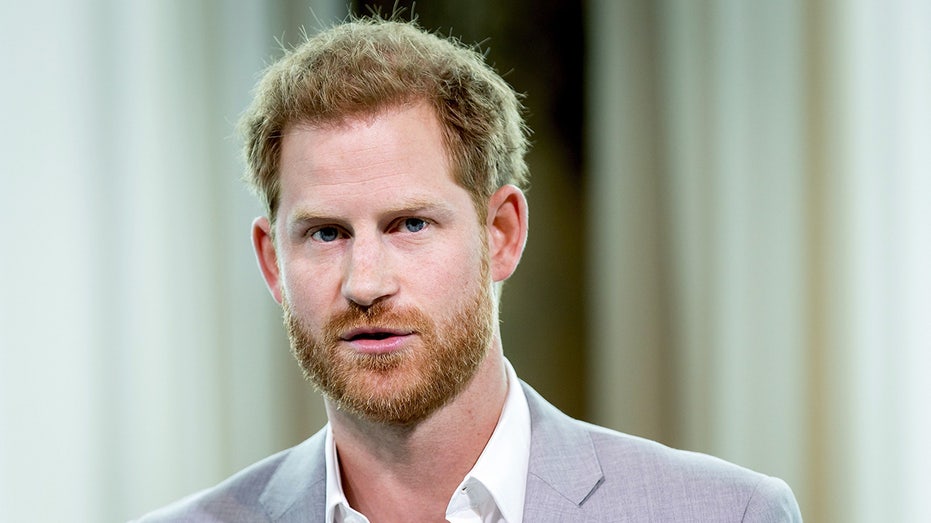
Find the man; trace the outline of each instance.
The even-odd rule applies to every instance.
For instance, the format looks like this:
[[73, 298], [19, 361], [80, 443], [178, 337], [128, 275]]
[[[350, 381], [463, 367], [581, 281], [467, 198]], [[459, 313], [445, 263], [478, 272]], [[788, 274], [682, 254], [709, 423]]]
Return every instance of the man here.
[[679, 451], [567, 418], [520, 381], [503, 355], [497, 319], [501, 283], [514, 273], [527, 237], [528, 211], [522, 188], [527, 183], [526, 134], [515, 93], [474, 51], [405, 23], [363, 19], [337, 26], [310, 39], [268, 69], [242, 122], [250, 182], [266, 206], [267, 216], [254, 221], [252, 235], [259, 266], [274, 299], [282, 305], [292, 349], [307, 377], [323, 392], [329, 424], [302, 444], [257, 463], [224, 482], [148, 516], [144, 521], [405, 521], [800, 521], [792, 491], [783, 482], [704, 455]]

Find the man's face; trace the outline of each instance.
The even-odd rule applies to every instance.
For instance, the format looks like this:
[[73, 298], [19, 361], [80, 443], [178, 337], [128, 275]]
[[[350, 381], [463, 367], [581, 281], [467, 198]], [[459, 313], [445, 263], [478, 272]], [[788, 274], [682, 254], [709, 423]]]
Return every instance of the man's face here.
[[283, 137], [280, 164], [281, 198], [275, 236], [282, 302], [292, 347], [306, 374], [339, 408], [372, 421], [401, 424], [420, 421], [452, 398], [470, 381], [492, 342], [496, 314], [487, 258], [487, 236], [467, 191], [454, 182], [443, 143], [440, 125], [429, 106], [418, 105], [387, 110], [373, 117], [356, 118], [338, 126], [290, 128]]

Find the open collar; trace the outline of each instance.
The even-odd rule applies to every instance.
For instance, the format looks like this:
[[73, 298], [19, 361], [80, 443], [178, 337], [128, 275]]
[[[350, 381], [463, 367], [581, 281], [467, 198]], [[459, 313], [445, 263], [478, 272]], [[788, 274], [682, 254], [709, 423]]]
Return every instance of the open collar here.
[[[528, 385], [521, 382], [528, 404], [531, 420], [531, 445], [525, 508], [537, 506], [544, 500], [551, 506], [554, 492], [571, 507], [578, 507], [598, 488], [604, 477], [591, 437], [584, 425], [571, 419], [546, 401]], [[292, 449], [270, 479], [260, 499], [271, 520], [282, 523], [294, 521], [323, 521], [325, 514], [326, 484], [326, 471], [324, 449], [326, 428]]]

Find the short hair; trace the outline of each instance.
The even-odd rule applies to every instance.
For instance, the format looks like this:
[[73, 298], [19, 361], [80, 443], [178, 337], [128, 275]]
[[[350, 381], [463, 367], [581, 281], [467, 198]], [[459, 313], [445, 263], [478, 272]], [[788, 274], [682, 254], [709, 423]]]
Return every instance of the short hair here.
[[264, 204], [270, 220], [275, 221], [280, 195], [279, 164], [282, 136], [290, 126], [297, 124], [324, 125], [355, 116], [375, 114], [383, 110], [408, 103], [425, 102], [431, 105], [442, 126], [444, 142], [455, 181], [469, 192], [478, 211], [485, 209], [489, 197], [502, 185], [513, 184], [526, 190], [529, 174], [524, 158], [528, 145], [528, 130], [522, 119], [522, 106], [516, 93], [486, 62], [483, 55], [455, 39], [441, 37], [423, 30], [415, 23], [377, 18], [353, 19], [339, 24], [309, 38], [268, 67], [256, 87], [254, 99], [240, 121], [247, 167], [245, 179]]

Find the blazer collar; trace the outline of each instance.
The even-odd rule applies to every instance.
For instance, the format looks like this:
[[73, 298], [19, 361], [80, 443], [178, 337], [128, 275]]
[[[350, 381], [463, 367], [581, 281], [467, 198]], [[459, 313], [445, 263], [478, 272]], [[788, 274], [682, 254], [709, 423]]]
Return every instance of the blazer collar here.
[[268, 482], [259, 500], [272, 521], [280, 522], [301, 521], [323, 521], [325, 516], [325, 497], [326, 473], [324, 449], [326, 427], [316, 434], [290, 450]]
[[[522, 382], [531, 415], [531, 446], [528, 476], [535, 476], [567, 500], [577, 506], [582, 504], [603, 481], [604, 474], [596, 453], [592, 439], [585, 425], [567, 416], [545, 400], [528, 385]], [[548, 494], [532, 490], [528, 480], [528, 489], [524, 506], [534, 505], [534, 496]]]
[[[581, 505], [601, 483], [604, 477], [591, 437], [584, 425], [569, 417], [550, 404], [528, 385], [521, 381], [526, 396], [531, 418], [531, 444], [528, 476], [534, 476], [575, 506]], [[308, 515], [315, 515], [314, 521], [323, 521], [325, 516], [326, 474], [324, 449], [326, 428], [290, 450], [271, 478], [259, 500], [273, 522], [306, 521]], [[524, 507], [535, 504], [534, 497], [549, 495], [531, 488], [529, 480]]]

